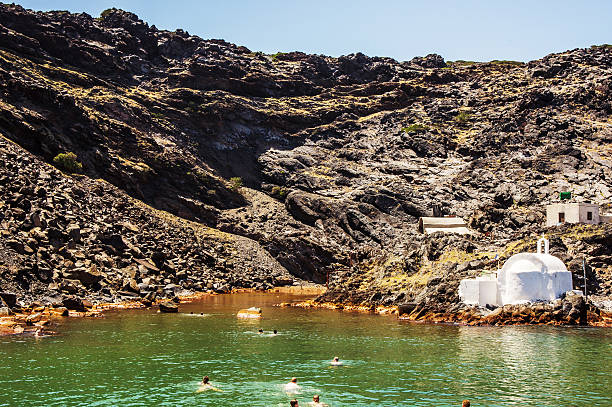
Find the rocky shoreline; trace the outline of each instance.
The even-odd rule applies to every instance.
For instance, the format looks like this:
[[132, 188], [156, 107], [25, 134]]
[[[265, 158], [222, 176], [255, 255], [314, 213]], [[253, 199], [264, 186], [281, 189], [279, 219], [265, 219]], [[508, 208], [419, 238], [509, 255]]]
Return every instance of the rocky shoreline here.
[[0, 317], [0, 336], [19, 335], [47, 336], [57, 334], [52, 328], [60, 324], [64, 318], [99, 318], [104, 317], [104, 313], [110, 311], [118, 311], [132, 309], [150, 308], [155, 306], [159, 307], [160, 312], [169, 312], [162, 309], [170, 302], [173, 308], [178, 309], [178, 304], [190, 302], [202, 298], [207, 295], [217, 295], [208, 293], [196, 293], [192, 295], [178, 297], [168, 300], [160, 300], [154, 303], [143, 301], [128, 301], [117, 303], [105, 303], [95, 304], [75, 298], [70, 298], [63, 303], [50, 306], [45, 306], [35, 303], [24, 307], [20, 307], [17, 312], [6, 313]]
[[508, 305], [491, 309], [480, 307], [471, 307], [464, 305], [457, 306], [458, 310], [449, 310], [438, 307], [429, 307], [414, 303], [392, 306], [370, 305], [345, 303], [323, 302], [317, 299], [295, 302], [289, 302], [278, 304], [282, 307], [314, 308], [371, 313], [383, 315], [397, 315], [400, 320], [425, 323], [443, 323], [476, 326], [533, 325], [575, 326], [612, 327], [612, 309], [605, 309], [598, 307], [590, 301], [585, 303], [584, 297], [579, 295], [573, 295], [547, 303], [540, 303], [516, 305]]
[[[412, 322], [453, 324], [473, 326], [538, 325], [612, 327], [612, 310], [604, 310], [587, 301], [580, 295], [570, 295], [549, 303], [541, 303], [517, 305], [508, 305], [491, 309], [473, 306], [460, 306], [461, 310], [451, 311], [435, 309], [414, 303], [395, 306], [360, 305], [322, 302], [316, 298], [294, 302], [286, 302], [275, 305], [281, 307], [313, 308], [387, 315], [397, 315], [398, 319]], [[203, 292], [150, 302], [144, 299], [117, 303], [103, 303], [95, 305], [72, 296], [62, 303], [49, 307], [36, 303], [20, 308], [18, 312], [0, 316], [0, 336], [17, 335], [48, 336], [55, 333], [51, 328], [59, 324], [63, 318], [76, 317], [96, 318], [104, 317], [104, 312], [157, 307], [160, 312], [178, 312], [178, 305], [195, 301], [211, 295], [232, 295], [240, 293], [259, 291], [250, 289], [236, 289], [232, 293], [222, 294]], [[306, 287], [297, 286], [274, 288], [264, 292], [321, 295], [323, 287], [310, 285]], [[0, 293], [2, 299], [13, 297], [7, 293]]]
[[[160, 299], [152, 302], [145, 299], [133, 300], [111, 303], [105, 303], [93, 304], [88, 301], [73, 297], [66, 297], [62, 303], [57, 303], [50, 306], [44, 306], [39, 303], [34, 303], [23, 307], [13, 308], [16, 312], [4, 310], [0, 317], [0, 336], [19, 335], [47, 336], [55, 334], [54, 327], [60, 325], [65, 318], [101, 318], [107, 312], [135, 309], [153, 309], [157, 307], [159, 312], [172, 313], [178, 312], [180, 304], [190, 303], [210, 296], [223, 295], [233, 295], [243, 293], [256, 292], [279, 293], [316, 296], [322, 293], [323, 287], [312, 284], [275, 287], [265, 291], [247, 288], [235, 289], [230, 293], [198, 292], [167, 298]], [[0, 293], [0, 298], [7, 298], [10, 304], [11, 298], [16, 298], [15, 294]]]

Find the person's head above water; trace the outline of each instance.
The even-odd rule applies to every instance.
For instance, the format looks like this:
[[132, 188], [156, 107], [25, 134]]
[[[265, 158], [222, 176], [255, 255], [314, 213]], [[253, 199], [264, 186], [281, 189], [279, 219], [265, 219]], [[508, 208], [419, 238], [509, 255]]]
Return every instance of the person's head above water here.
[[258, 331], [258, 333], [263, 333], [263, 329], [260, 328]]
[[333, 358], [334, 363], [335, 362], [338, 362], [339, 360], [339, 359], [337, 356]]
[[314, 395], [313, 398], [313, 402], [314, 402], [318, 403], [319, 401], [319, 395]]
[[470, 401], [468, 400], [464, 400], [462, 403], [462, 407], [470, 407], [471, 405]]
[[297, 383], [297, 378], [295, 377], [293, 377], [290, 382], [295, 383]]
[[209, 378], [208, 376], [204, 376], [202, 380], [203, 385], [204, 384], [207, 384], [209, 382]]
[[277, 330], [275, 328], [273, 331], [274, 334], [277, 334]]
[[291, 400], [290, 403], [290, 407], [299, 407], [298, 402], [295, 398], [294, 400]]

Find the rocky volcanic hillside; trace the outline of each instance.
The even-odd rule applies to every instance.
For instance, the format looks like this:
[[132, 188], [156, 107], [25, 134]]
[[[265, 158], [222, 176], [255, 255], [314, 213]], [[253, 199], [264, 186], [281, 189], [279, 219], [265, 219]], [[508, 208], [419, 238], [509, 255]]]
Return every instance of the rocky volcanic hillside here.
[[[457, 303], [458, 279], [481, 272], [498, 253], [502, 261], [514, 252], [535, 247], [535, 236], [543, 232], [553, 235], [551, 249], [580, 274], [580, 259], [586, 255], [589, 265], [589, 291], [605, 296], [612, 294], [612, 230], [610, 226], [544, 228], [544, 207], [563, 187], [573, 191], [575, 198], [600, 203], [608, 211], [612, 195], [612, 49], [604, 46], [558, 53], [526, 64], [505, 61], [446, 63], [438, 54], [404, 61], [353, 54], [336, 58], [297, 52], [266, 55], [219, 40], [204, 40], [183, 31], [161, 31], [122, 10], [106, 10], [100, 18], [64, 12], [33, 12], [14, 5], [0, 5], [0, 133], [20, 146], [2, 142], [0, 217], [3, 290], [17, 289], [31, 298], [89, 292], [112, 301], [127, 293], [143, 296], [185, 289], [195, 290], [285, 284], [293, 277], [322, 282], [330, 275], [331, 289], [323, 299], [370, 304], [391, 304], [410, 301], [447, 307]], [[417, 233], [417, 217], [431, 214], [435, 205], [441, 213], [463, 216], [477, 233], [472, 239], [442, 235], [424, 236]], [[82, 176], [72, 177], [45, 166], [62, 152], [74, 152], [83, 165]]]

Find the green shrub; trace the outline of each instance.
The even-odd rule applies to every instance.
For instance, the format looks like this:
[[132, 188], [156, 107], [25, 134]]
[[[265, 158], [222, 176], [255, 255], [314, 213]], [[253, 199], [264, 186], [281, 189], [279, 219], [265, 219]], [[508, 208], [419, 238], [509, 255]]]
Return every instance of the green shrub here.
[[116, 10], [115, 8], [110, 8], [101, 12], [100, 17], [106, 17], [112, 13], [112, 12]]
[[279, 60], [279, 56], [280, 57], [287, 54], [288, 53], [282, 52], [278, 52], [276, 53], [271, 55], [272, 60], [275, 61], [275, 62]]
[[456, 122], [460, 124], [464, 124], [467, 123], [471, 116], [468, 112], [464, 111], [461, 111], [455, 116], [453, 120]]
[[493, 60], [489, 62], [494, 65], [506, 65], [519, 66], [523, 66], [524, 64], [525, 63], [520, 61], [504, 60]]
[[271, 191], [271, 195], [280, 199], [282, 199], [286, 196], [288, 192], [286, 188], [284, 187], [274, 186]]
[[236, 192], [243, 186], [243, 182], [241, 178], [239, 177], [233, 177], [231, 178], [230, 179], [230, 188], [231, 190]]
[[475, 61], [461, 60], [457, 60], [455, 61], [447, 61], [447, 66], [455, 66], [453, 65], [462, 66], [468, 66], [473, 65], [478, 63]]
[[401, 130], [406, 133], [415, 132], [420, 132], [429, 130], [429, 127], [425, 125], [419, 124], [413, 124], [406, 127], [403, 127]]
[[67, 153], [61, 153], [54, 157], [53, 162], [55, 166], [64, 171], [72, 173], [76, 172], [80, 172], [82, 169], [82, 164], [77, 160], [77, 156], [72, 151]]
[[594, 49], [612, 49], [612, 44], [603, 44], [599, 45], [592, 45], [591, 48]]

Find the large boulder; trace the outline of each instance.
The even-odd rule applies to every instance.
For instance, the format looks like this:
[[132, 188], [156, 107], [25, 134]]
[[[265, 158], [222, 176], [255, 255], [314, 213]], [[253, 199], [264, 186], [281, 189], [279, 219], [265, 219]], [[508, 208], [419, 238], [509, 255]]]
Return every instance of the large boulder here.
[[587, 323], [587, 303], [585, 300], [584, 296], [577, 294], [570, 290], [566, 295], [563, 301], [562, 309], [569, 323], [574, 324], [578, 324], [583, 325]]
[[17, 302], [17, 295], [13, 293], [5, 292], [0, 292], [0, 297], [5, 304], [10, 308], [15, 307], [15, 306]]
[[99, 236], [99, 240], [103, 243], [108, 245], [119, 251], [126, 250], [129, 246], [128, 242], [127, 242], [122, 235], [116, 234], [103, 234]]
[[91, 286], [97, 283], [103, 279], [103, 275], [99, 272], [95, 264], [93, 264], [88, 268], [78, 268], [72, 271], [72, 273], [83, 285], [87, 286]]
[[159, 304], [159, 308], [160, 312], [165, 313], [178, 313], [178, 305], [173, 302], [169, 301], [167, 301]]
[[86, 309], [82, 299], [75, 296], [65, 296], [62, 301], [62, 305], [69, 310], [79, 311], [80, 312], [84, 312]]
[[425, 68], [442, 68], [446, 67], [446, 63], [443, 57], [437, 54], [429, 54], [424, 57], [414, 57], [410, 62], [415, 65]]

